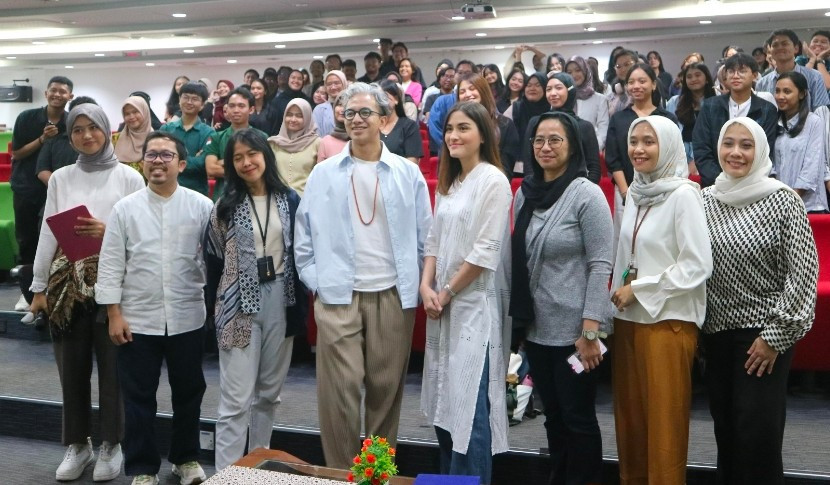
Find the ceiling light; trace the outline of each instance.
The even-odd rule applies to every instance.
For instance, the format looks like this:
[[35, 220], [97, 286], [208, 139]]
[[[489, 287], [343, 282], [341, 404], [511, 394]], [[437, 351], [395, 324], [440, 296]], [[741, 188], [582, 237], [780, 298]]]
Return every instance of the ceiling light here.
[[274, 46], [275, 48], [280, 49], [286, 48], [286, 45], [284, 44], [278, 44]]
[[322, 55], [316, 55], [312, 57], [315, 59], [322, 59], [325, 57]]
[[15, 56], [7, 56], [6, 59], [11, 60], [17, 59], [17, 57]]
[[191, 54], [195, 52], [195, 50], [191, 49], [184, 49], [183, 52], [189, 54]]
[[601, 44], [604, 42], [601, 40], [596, 40], [591, 43], [595, 44]]
[[103, 57], [106, 55], [103, 53], [97, 53], [93, 55], [96, 57]]
[[461, 20], [465, 20], [465, 17], [461, 15], [455, 15], [451, 17], [451, 20], [455, 20], [456, 21]]
[[187, 16], [187, 14], [183, 13], [174, 13], [173, 12], [172, 17], [177, 18], [186, 18]]
[[233, 64], [237, 63], [237, 60], [233, 59], [228, 59], [226, 62], [229, 64]]
[[380, 41], [380, 39], [379, 38], [376, 38], [372, 39], [372, 42], [375, 43], [379, 43]]
[[479, 32], [474, 35], [477, 37], [486, 37], [487, 35], [488, 34], [483, 32]]
[[830, 17], [830, 12], [825, 12], [825, 14], [823, 15]]
[[32, 44], [35, 45], [43, 45], [47, 43], [43, 41], [42, 41], [33, 41]]
[[65, 68], [68, 69], [72, 69], [75, 67], [72, 65], [66, 65]]
[[155, 65], [155, 63], [151, 62], [147, 62], [146, 64], [145, 62], [145, 66], [150, 67], [154, 67]]
[[503, 45], [497, 45], [493, 47], [496, 49], [503, 49], [506, 47]]
[[699, 23], [703, 25], [707, 25], [712, 23], [712, 21], [710, 20], [700, 20]]
[[584, 31], [591, 32], [593, 32], [597, 30], [597, 28], [593, 26], [586, 26], [585, 28], [584, 26]]

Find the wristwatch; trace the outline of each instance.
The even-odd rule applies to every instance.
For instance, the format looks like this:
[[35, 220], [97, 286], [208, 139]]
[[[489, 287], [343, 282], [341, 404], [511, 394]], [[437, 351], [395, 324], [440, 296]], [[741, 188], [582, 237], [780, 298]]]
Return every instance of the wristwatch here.
[[592, 341], [598, 338], [607, 338], [607, 333], [597, 330], [598, 331], [590, 330], [582, 330], [582, 336], [587, 340]]
[[447, 292], [450, 294], [451, 297], [454, 297], [458, 294], [452, 290], [449, 283], [448, 283], [444, 285], [443, 289], [448, 291]]

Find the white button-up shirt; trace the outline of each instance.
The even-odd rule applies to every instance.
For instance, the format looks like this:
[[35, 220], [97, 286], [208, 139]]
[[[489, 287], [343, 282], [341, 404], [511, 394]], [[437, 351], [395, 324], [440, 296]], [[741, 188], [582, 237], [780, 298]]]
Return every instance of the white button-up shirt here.
[[192, 190], [179, 186], [170, 198], [165, 198], [146, 188], [120, 200], [113, 208], [107, 226], [99, 261], [98, 279], [95, 288], [96, 301], [100, 304], [120, 304], [123, 318], [129, 324], [131, 332], [146, 335], [175, 335], [198, 329], [203, 325], [206, 315], [203, 290], [206, 281], [201, 242], [213, 205], [210, 199]]

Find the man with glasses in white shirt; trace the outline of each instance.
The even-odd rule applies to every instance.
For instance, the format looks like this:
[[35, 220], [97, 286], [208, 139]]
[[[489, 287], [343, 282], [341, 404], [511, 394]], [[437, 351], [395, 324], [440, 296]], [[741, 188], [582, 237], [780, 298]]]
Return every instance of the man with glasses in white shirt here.
[[154, 424], [157, 407], [156, 397], [162, 361], [166, 361], [172, 394], [173, 422], [172, 439], [168, 458], [182, 485], [201, 482], [207, 477], [197, 461], [200, 449], [199, 432], [200, 405], [206, 387], [202, 369], [202, 359], [206, 311], [203, 290], [206, 280], [201, 244], [213, 204], [207, 197], [177, 184], [177, 177], [186, 168], [187, 152], [183, 142], [173, 134], [156, 131], [149, 134], [143, 148], [143, 172], [148, 181], [147, 187], [124, 198], [113, 207], [102, 245], [97, 283], [95, 287], [96, 302], [107, 306], [110, 338], [118, 347], [118, 370], [125, 406], [125, 438], [122, 443], [125, 457], [125, 473], [134, 477], [133, 485], [156, 485], [161, 461], [155, 441]]
[[380, 130], [391, 110], [387, 94], [375, 85], [355, 83], [345, 91], [345, 125], [350, 141], [341, 153], [318, 164], [312, 172], [296, 214], [295, 237], [295, 259], [300, 278], [315, 295], [314, 312], [318, 328], [317, 353], [318, 409], [324, 455], [328, 466], [348, 469], [360, 447], [361, 415], [361, 387], [365, 385], [365, 433], [386, 438], [395, 447], [404, 384], [415, 317], [425, 241], [432, 219], [426, 182], [415, 164], [390, 152], [380, 140]]

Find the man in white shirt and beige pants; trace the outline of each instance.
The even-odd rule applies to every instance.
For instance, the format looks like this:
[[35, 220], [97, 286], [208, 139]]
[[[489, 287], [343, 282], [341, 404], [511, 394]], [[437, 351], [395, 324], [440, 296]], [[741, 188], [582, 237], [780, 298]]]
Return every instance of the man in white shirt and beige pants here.
[[168, 458], [182, 485], [202, 482], [206, 477], [197, 460], [200, 451], [199, 432], [200, 405], [206, 387], [202, 369], [205, 309], [203, 289], [206, 279], [201, 247], [201, 239], [207, 225], [213, 204], [208, 197], [178, 185], [177, 176], [186, 166], [187, 152], [182, 140], [170, 133], [154, 132], [148, 136], [143, 149], [143, 170], [149, 185], [116, 203], [109, 218], [100, 256], [96, 301], [108, 308], [110, 338], [118, 347], [118, 370], [125, 406], [125, 438], [123, 442], [126, 475], [134, 476], [133, 484], [157, 484], [161, 460], [155, 443], [154, 422], [157, 408], [156, 393], [163, 359], [167, 363], [173, 408], [172, 439]]

